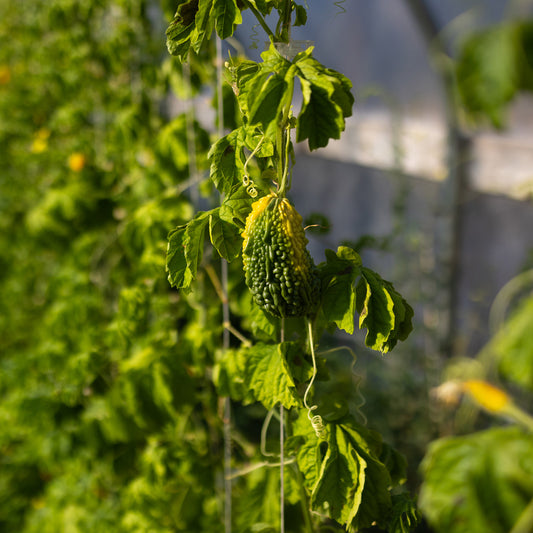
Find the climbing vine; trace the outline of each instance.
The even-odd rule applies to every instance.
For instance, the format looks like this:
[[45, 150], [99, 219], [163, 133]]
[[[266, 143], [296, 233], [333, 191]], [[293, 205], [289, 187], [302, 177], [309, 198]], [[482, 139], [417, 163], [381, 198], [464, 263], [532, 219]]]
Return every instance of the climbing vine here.
[[[218, 256], [230, 263], [230, 290], [227, 296], [232, 312], [227, 329], [234, 335], [230, 349], [220, 350], [213, 368], [213, 381], [219, 395], [229, 397], [237, 405], [261, 404], [271, 414], [281, 408], [282, 433], [289, 435], [280, 454], [287, 464], [284, 468], [287, 481], [280, 505], [298, 505], [305, 516], [306, 531], [314, 531], [330, 523], [355, 531], [375, 524], [390, 531], [405, 531], [416, 524], [416, 510], [400, 487], [404, 479], [402, 458], [381, 440], [380, 435], [363, 425], [348, 398], [331, 400], [322, 388], [313, 384], [335, 379], [329, 376], [327, 359], [321, 354], [320, 340], [324, 332], [337, 328], [353, 334], [357, 314], [359, 327], [366, 330], [365, 344], [384, 355], [410, 334], [413, 310], [391, 284], [363, 265], [360, 256], [348, 246], [325, 251], [325, 261], [315, 266], [307, 250], [302, 219], [287, 197], [290, 193], [295, 142], [306, 142], [310, 150], [316, 150], [339, 138], [355, 103], [351, 83], [345, 76], [314, 59], [312, 46], [295, 52], [290, 36], [291, 23], [305, 24], [307, 8], [290, 1], [202, 2], [181, 2], [167, 32], [168, 50], [183, 62], [199, 51], [214, 29], [220, 39], [230, 37], [241, 22], [243, 10], [250, 9], [271, 42], [257, 63], [241, 56], [225, 58], [226, 79], [237, 117], [229, 132], [214, 141], [209, 152], [210, 179], [222, 197], [220, 205], [198, 213], [188, 222], [169, 232], [167, 267], [169, 283], [183, 293], [195, 292], [203, 270], [215, 271], [212, 261]], [[301, 92], [301, 108], [295, 113], [293, 103], [296, 86]], [[270, 29], [265, 18], [277, 15], [276, 29]], [[216, 254], [204, 251], [207, 242], [211, 244]], [[275, 528], [278, 518], [267, 523]]]

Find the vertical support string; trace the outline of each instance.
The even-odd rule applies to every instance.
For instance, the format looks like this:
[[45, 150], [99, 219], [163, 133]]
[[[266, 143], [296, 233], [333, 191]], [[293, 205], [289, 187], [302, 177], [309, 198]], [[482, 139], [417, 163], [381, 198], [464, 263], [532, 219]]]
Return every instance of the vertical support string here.
[[[231, 533], [232, 529], [232, 491], [231, 468], [231, 406], [230, 397], [225, 397], [224, 402], [223, 429], [224, 441], [224, 493], [225, 497], [224, 510], [224, 517], [225, 533]], [[220, 138], [224, 135], [223, 112], [223, 75], [222, 68], [223, 64], [222, 53], [222, 41], [217, 35], [216, 40], [216, 57], [217, 99], [218, 103], [217, 110], [217, 129], [218, 137]], [[230, 320], [228, 297], [228, 266], [226, 260], [221, 259], [221, 279], [223, 298], [222, 305], [223, 323], [228, 324]], [[223, 327], [223, 350], [229, 349], [230, 345], [230, 333], [228, 328]]]
[[[280, 403], [280, 426], [279, 430], [280, 434], [280, 533], [285, 533], [284, 512], [284, 420], [285, 416], [284, 411], [284, 406]], [[285, 320], [286, 319], [282, 318], [281, 325], [280, 338], [280, 342], [284, 343], [284, 334]]]

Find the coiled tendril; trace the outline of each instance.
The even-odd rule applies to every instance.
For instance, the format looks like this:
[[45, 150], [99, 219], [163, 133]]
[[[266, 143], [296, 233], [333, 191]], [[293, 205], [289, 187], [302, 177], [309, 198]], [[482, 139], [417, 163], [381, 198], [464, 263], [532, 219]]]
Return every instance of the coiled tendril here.
[[310, 319], [307, 319], [308, 333], [309, 342], [313, 366], [313, 374], [304, 394], [304, 405], [308, 412], [307, 414], [316, 435], [320, 440], [325, 438], [326, 427], [321, 416], [317, 414], [313, 415], [313, 411], [317, 409], [317, 405], [310, 406], [308, 403], [307, 398], [317, 375], [317, 370], [316, 357], [314, 349], [314, 345], [312, 327]]

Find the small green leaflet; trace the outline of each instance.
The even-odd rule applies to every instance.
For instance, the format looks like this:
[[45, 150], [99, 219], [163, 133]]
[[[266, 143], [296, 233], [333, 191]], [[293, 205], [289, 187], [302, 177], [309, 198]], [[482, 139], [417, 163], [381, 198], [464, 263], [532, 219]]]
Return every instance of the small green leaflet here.
[[295, 17], [294, 26], [305, 26], [305, 25], [307, 21], [307, 13], [306, 9], [302, 6], [298, 5], [295, 5], [295, 11], [296, 15]]

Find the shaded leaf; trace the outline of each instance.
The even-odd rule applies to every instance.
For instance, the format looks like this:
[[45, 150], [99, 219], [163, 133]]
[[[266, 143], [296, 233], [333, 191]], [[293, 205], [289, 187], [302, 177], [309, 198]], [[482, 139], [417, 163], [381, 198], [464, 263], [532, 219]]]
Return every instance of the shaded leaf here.
[[360, 329], [367, 328], [365, 343], [370, 348], [386, 353], [394, 347], [398, 340], [405, 340], [412, 329], [411, 321], [413, 314], [411, 307], [406, 302], [395, 290], [390, 282], [385, 281], [376, 273], [363, 266], [361, 278], [356, 288], [356, 304], [359, 315], [359, 325]]
[[240, 184], [244, 173], [244, 163], [242, 157], [242, 148], [244, 147], [245, 131], [243, 128], [238, 128], [227, 135], [219, 139], [210, 149], [208, 156], [211, 162], [210, 171], [210, 176], [215, 186], [221, 193], [225, 194], [229, 193], [234, 189], [235, 185]]
[[322, 310], [327, 322], [334, 322], [338, 328], [346, 331], [351, 334], [354, 332], [354, 320], [356, 309], [356, 304], [354, 284], [361, 271], [361, 260], [358, 254], [350, 248], [340, 246], [336, 254], [331, 250], [326, 250], [326, 263], [319, 265], [319, 273], [321, 280]]
[[223, 258], [230, 262], [239, 255], [242, 243], [242, 239], [238, 229], [234, 224], [220, 218], [219, 214], [219, 210], [214, 210], [209, 216], [209, 230], [211, 242], [220, 255]]
[[206, 228], [209, 220], [210, 212], [198, 212], [194, 219], [186, 225], [179, 227], [169, 233], [166, 262], [166, 269], [168, 273], [168, 279], [171, 285], [186, 291], [190, 291], [191, 285], [196, 277], [198, 267], [202, 259]]
[[248, 194], [242, 185], [238, 184], [233, 187], [229, 193], [224, 199], [223, 203], [220, 208], [219, 215], [221, 219], [241, 227], [244, 228], [246, 219], [251, 210], [251, 207], [253, 200]]
[[220, 38], [225, 39], [231, 36], [235, 30], [236, 26], [242, 22], [242, 17], [239, 8], [237, 7], [236, 0], [213, 0], [213, 6], [212, 15], [215, 19], [215, 28]]
[[190, 45], [190, 38], [191, 34], [195, 28], [195, 16], [198, 9], [198, 0], [179, 0], [177, 11], [166, 32], [167, 42], [167, 47], [170, 54], [178, 56], [182, 61], [186, 58]]
[[295, 58], [295, 62], [301, 82], [303, 99], [302, 107], [297, 119], [297, 142], [308, 139], [310, 150], [325, 146], [330, 139], [338, 139], [345, 126], [345, 118], [351, 115], [354, 99], [351, 93], [351, 82], [343, 75], [331, 69], [327, 69], [307, 53], [302, 53]]
[[265, 133], [274, 130], [278, 125], [278, 115], [282, 106], [287, 103], [287, 99], [290, 95], [286, 94], [287, 88], [287, 82], [280, 76], [274, 75], [269, 77], [257, 91], [250, 93], [253, 103], [249, 102], [250, 114], [250, 122], [254, 124], [258, 123], [262, 125]]
[[512, 530], [517, 521], [533, 498], [533, 436], [514, 427], [492, 429], [461, 437], [442, 438], [432, 443], [422, 463], [424, 479], [419, 498], [420, 508], [437, 533], [470, 533], [474, 531], [490, 531], [494, 533], [506, 533]]

